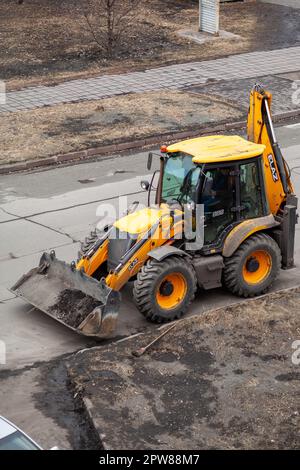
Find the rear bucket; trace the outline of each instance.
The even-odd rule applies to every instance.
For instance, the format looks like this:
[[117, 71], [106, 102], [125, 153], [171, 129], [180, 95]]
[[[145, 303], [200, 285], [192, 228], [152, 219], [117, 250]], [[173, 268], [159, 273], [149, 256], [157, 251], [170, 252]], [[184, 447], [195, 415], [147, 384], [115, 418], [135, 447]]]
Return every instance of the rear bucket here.
[[115, 330], [120, 304], [120, 293], [113, 290], [107, 286], [104, 279], [100, 282], [62, 261], [56, 259], [55, 252], [42, 254], [39, 266], [33, 269], [26, 274], [12, 287], [11, 291], [65, 326], [83, 335], [104, 338], [110, 337]]

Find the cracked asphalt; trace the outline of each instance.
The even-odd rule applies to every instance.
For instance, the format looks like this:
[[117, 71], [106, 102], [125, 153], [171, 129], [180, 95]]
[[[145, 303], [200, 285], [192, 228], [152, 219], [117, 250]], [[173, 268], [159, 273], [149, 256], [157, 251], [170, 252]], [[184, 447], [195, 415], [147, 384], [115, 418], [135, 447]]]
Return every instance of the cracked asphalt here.
[[[147, 177], [146, 162], [146, 151], [114, 156], [92, 162], [24, 174], [16, 174], [0, 177], [0, 340], [6, 343], [6, 364], [0, 364], [1, 391], [0, 396], [0, 414], [4, 414], [47, 447], [61, 443], [66, 447], [72, 446], [65, 424], [58, 423], [43, 410], [36, 408], [35, 394], [43, 391], [43, 384], [38, 380], [40, 363], [54, 360], [60, 356], [94, 345], [95, 341], [79, 336], [15, 297], [9, 289], [21, 275], [38, 264], [42, 251], [54, 249], [58, 257], [69, 262], [76, 258], [80, 240], [101, 220], [101, 214], [118, 207], [118, 197], [123, 195], [121, 213], [125, 211], [127, 205], [136, 200], [145, 203], [146, 195], [140, 189], [140, 180]], [[277, 135], [285, 156], [291, 168], [298, 167], [293, 170], [293, 178], [298, 195], [300, 191], [300, 122], [277, 127]], [[131, 287], [127, 286], [123, 292], [123, 300], [116, 337], [126, 336], [155, 326], [149, 325], [131, 303]], [[202, 294], [194, 301], [190, 314], [201, 313], [213, 308], [227, 305], [240, 300], [220, 289]], [[298, 226], [296, 245], [296, 269], [283, 271], [274, 285], [274, 290], [299, 284], [300, 262], [300, 243]]]

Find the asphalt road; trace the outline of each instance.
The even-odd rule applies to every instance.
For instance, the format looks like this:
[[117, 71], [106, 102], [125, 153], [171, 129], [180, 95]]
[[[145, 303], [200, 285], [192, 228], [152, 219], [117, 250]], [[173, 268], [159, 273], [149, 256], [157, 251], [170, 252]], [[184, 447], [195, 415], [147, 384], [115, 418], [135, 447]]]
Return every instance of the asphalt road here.
[[[93, 342], [70, 331], [38, 311], [32, 310], [30, 306], [10, 293], [8, 289], [20, 276], [38, 264], [41, 253], [45, 250], [55, 249], [57, 256], [69, 262], [76, 258], [80, 240], [101, 220], [99, 214], [101, 210], [110, 211], [118, 207], [118, 196], [126, 196], [128, 203], [137, 200], [145, 203], [145, 193], [141, 192], [139, 184], [141, 179], [147, 177], [146, 164], [147, 151], [123, 156], [117, 156], [99, 161], [45, 171], [26, 174], [17, 174], [0, 177], [0, 339], [6, 343], [7, 359], [6, 365], [0, 365], [0, 369], [16, 369], [91, 345]], [[131, 291], [130, 287], [123, 290], [123, 301], [119, 319], [119, 325], [116, 335], [120, 337], [139, 331], [149, 325], [135, 308], [131, 301]], [[300, 165], [300, 123], [277, 128], [278, 138], [291, 168]], [[200, 313], [211, 308], [238, 301], [239, 300], [225, 291], [219, 289], [201, 294], [193, 304], [190, 313]], [[300, 270], [300, 243], [298, 230], [296, 245], [296, 255], [297, 267], [289, 271], [282, 271], [280, 277], [274, 285], [274, 289], [284, 288], [298, 283]], [[300, 167], [292, 173], [297, 192], [300, 193]], [[121, 213], [125, 211], [126, 199], [122, 203]]]
[[[19, 277], [38, 263], [41, 253], [45, 250], [55, 249], [58, 257], [69, 262], [77, 257], [78, 243], [100, 220], [99, 210], [105, 203], [108, 211], [118, 207], [118, 197], [127, 195], [120, 212], [125, 210], [126, 204], [136, 200], [145, 201], [146, 195], [140, 190], [139, 181], [147, 176], [146, 167], [147, 151], [129, 155], [115, 156], [95, 162], [38, 172], [0, 177], [0, 340], [6, 344], [6, 364], [0, 364], [0, 413], [13, 421], [46, 448], [57, 445], [61, 448], [74, 448], [74, 441], [69, 430], [76, 428], [77, 419], [69, 402], [65, 402], [66, 387], [63, 379], [51, 375], [52, 361], [65, 354], [91, 346], [94, 342], [74, 333], [15, 297], [8, 290]], [[123, 291], [123, 301], [116, 335], [121, 337], [150, 327], [131, 302], [130, 286]], [[278, 128], [277, 133], [287, 160], [292, 168], [300, 164], [300, 123]], [[190, 314], [200, 314], [206, 310], [240, 301], [224, 290], [219, 289], [201, 294], [193, 303]], [[300, 284], [300, 240], [298, 227], [296, 245], [296, 269], [282, 272], [272, 289], [278, 289]], [[300, 194], [300, 167], [292, 173], [297, 193]], [[75, 418], [70, 422], [70, 414]]]

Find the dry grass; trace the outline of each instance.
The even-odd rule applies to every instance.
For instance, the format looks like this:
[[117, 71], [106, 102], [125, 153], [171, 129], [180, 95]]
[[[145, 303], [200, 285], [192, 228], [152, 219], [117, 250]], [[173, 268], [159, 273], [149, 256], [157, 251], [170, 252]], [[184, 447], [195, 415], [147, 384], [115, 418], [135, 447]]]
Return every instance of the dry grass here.
[[102, 145], [100, 144], [123, 140], [192, 127], [196, 128], [200, 124], [237, 118], [241, 117], [241, 113], [229, 105], [205, 96], [185, 92], [173, 91], [163, 91], [114, 97], [96, 101], [61, 105], [29, 111], [1, 114], [0, 129], [1, 154], [0, 159], [1, 164], [46, 157], [52, 155]]
[[179, 37], [177, 31], [198, 25], [198, 2], [190, 0], [143, 0], [136, 17], [137, 28], [133, 33], [124, 38], [123, 45], [115, 60], [108, 60], [98, 51], [81, 13], [70, 0], [27, 0], [19, 6], [10, 0], [0, 0], [0, 51], [1, 79], [7, 80], [9, 89], [36, 83], [52, 83], [65, 79], [148, 67], [163, 64], [205, 59], [243, 52], [250, 50], [279, 48], [294, 45], [299, 34], [300, 10], [294, 10], [277, 5], [252, 2], [225, 4], [221, 5], [221, 29], [241, 35], [241, 39], [237, 41], [220, 39], [200, 46]]

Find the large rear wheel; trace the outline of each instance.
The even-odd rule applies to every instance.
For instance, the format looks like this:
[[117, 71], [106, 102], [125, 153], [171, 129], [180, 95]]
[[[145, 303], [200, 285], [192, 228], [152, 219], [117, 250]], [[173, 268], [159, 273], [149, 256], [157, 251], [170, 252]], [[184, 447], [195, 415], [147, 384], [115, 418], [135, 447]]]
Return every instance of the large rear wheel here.
[[172, 256], [162, 261], [157, 261], [153, 259], [148, 260], [137, 275], [137, 279], [134, 284], [133, 294], [135, 302], [141, 313], [149, 320], [160, 323], [180, 318], [187, 310], [194, 297], [196, 289], [196, 277], [193, 267], [186, 262], [184, 258], [176, 256]]
[[281, 265], [281, 255], [280, 250], [276, 242], [268, 235], [264, 233], [251, 236], [247, 239], [230, 258], [224, 258], [225, 267], [223, 274], [223, 281], [225, 286], [233, 293], [239, 296], [246, 297], [252, 297], [266, 292], [277, 276]]

